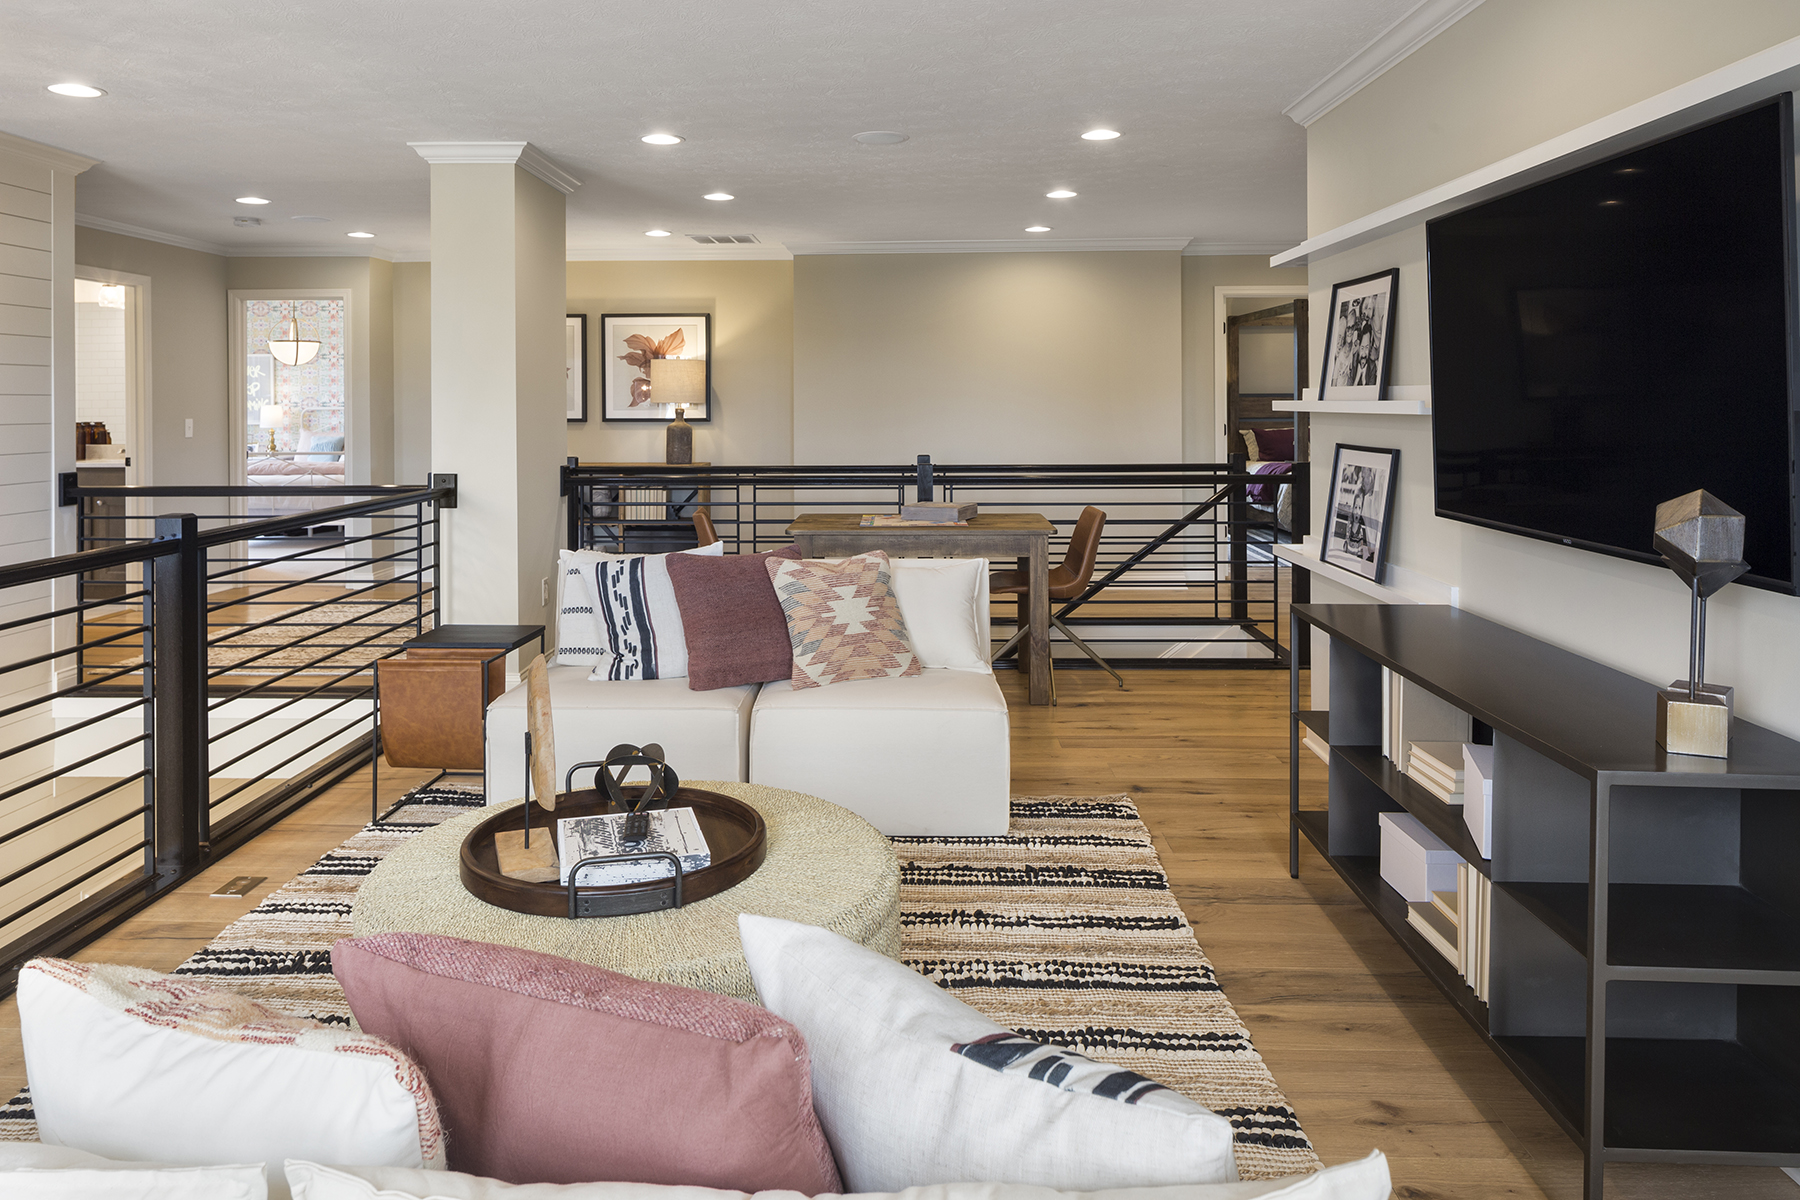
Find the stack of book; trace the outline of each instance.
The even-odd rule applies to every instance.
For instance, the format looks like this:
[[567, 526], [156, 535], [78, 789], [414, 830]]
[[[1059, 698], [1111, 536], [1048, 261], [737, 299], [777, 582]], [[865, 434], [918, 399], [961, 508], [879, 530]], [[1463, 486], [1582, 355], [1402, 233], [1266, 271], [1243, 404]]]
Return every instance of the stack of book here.
[[1383, 752], [1402, 772], [1408, 769], [1409, 750], [1413, 743], [1427, 740], [1465, 742], [1470, 738], [1471, 722], [1468, 715], [1426, 689], [1384, 667], [1382, 685]]
[[1405, 767], [1406, 773], [1446, 804], [1461, 805], [1464, 801], [1464, 742], [1419, 741], [1412, 743]]
[[1489, 992], [1488, 939], [1491, 884], [1487, 877], [1466, 863], [1458, 864], [1456, 890], [1434, 892], [1430, 901], [1409, 903], [1407, 921], [1425, 940], [1454, 965], [1478, 998], [1485, 1002]]

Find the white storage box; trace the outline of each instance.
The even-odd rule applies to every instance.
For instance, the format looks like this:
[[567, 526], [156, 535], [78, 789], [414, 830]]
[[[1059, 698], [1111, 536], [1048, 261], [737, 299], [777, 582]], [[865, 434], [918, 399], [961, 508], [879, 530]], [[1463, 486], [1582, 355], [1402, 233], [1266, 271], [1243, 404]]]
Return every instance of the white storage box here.
[[1432, 903], [1432, 892], [1454, 892], [1457, 887], [1457, 867], [1464, 861], [1415, 817], [1407, 813], [1384, 812], [1379, 815], [1380, 839], [1380, 871], [1383, 879], [1410, 903]]
[[1464, 793], [1463, 818], [1483, 858], [1492, 858], [1493, 778], [1494, 747], [1490, 745], [1465, 744], [1464, 749]]

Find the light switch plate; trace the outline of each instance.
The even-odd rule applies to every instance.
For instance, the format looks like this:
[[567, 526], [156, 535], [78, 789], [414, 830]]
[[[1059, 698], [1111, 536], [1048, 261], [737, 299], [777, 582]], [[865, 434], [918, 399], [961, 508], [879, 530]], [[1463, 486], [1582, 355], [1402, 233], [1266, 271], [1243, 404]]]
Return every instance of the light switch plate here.
[[231, 898], [241, 898], [246, 896], [257, 887], [266, 881], [267, 877], [253, 876], [239, 876], [230, 880], [221, 887], [210, 894], [214, 897]]
[[194, 422], [191, 418], [185, 420], [184, 426], [185, 430], [184, 436], [191, 439], [194, 435]]

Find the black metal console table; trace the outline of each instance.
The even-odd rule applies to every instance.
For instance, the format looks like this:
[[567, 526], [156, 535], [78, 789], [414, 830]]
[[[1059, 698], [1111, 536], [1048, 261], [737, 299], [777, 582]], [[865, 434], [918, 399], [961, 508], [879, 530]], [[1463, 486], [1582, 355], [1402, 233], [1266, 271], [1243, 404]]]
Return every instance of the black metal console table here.
[[[1294, 604], [1290, 645], [1300, 645], [1310, 625], [1330, 635], [1328, 712], [1303, 711], [1298, 666], [1291, 673], [1290, 855], [1296, 878], [1303, 834], [1584, 1151], [1586, 1196], [1600, 1200], [1606, 1162], [1672, 1162], [1800, 1167], [1800, 742], [1738, 719], [1728, 761], [1667, 755], [1654, 741], [1655, 686], [1461, 610], [1439, 606]], [[1491, 881], [1488, 1003], [1480, 1002], [1451, 963], [1407, 924], [1407, 904], [1379, 877], [1379, 812], [1409, 811]], [[1491, 728], [1494, 746], [1492, 859], [1482, 859], [1460, 816], [1382, 754], [1382, 666], [1404, 677]], [[1325, 810], [1301, 810], [1298, 759], [1303, 725], [1329, 745], [1329, 800]]]

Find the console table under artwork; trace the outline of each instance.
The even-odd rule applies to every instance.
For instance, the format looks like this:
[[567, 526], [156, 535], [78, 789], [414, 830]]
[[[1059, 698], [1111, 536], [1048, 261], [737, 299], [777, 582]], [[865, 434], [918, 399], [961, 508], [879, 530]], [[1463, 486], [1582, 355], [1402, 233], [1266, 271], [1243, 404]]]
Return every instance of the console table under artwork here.
[[1048, 541], [1055, 527], [1039, 513], [976, 514], [967, 525], [862, 526], [860, 514], [800, 514], [787, 529], [806, 558], [838, 557], [880, 549], [895, 557], [957, 557], [1014, 558], [1028, 575], [1027, 622], [1029, 633], [1027, 640], [1028, 695], [1030, 705], [1051, 704], [1048, 573]]
[[[1298, 655], [1291, 676], [1290, 854], [1296, 877], [1303, 834], [1585, 1153], [1586, 1196], [1599, 1200], [1607, 1161], [1800, 1166], [1800, 742], [1737, 718], [1728, 760], [1669, 755], [1655, 743], [1656, 686], [1471, 614], [1442, 605], [1295, 605], [1291, 611], [1292, 645], [1303, 645], [1308, 625], [1330, 636], [1328, 712], [1302, 711]], [[1409, 917], [1413, 909], [1382, 877], [1380, 815], [1407, 812], [1466, 863], [1475, 895], [1484, 1001]], [[1446, 804], [1383, 752], [1395, 679], [1462, 714], [1472, 743], [1491, 743], [1491, 857], [1484, 858], [1458, 806]], [[1324, 809], [1300, 808], [1299, 758], [1303, 728], [1329, 748], [1329, 794]]]

